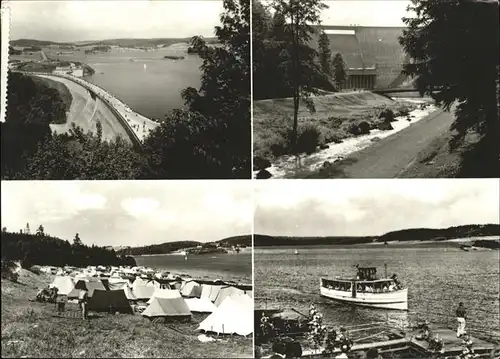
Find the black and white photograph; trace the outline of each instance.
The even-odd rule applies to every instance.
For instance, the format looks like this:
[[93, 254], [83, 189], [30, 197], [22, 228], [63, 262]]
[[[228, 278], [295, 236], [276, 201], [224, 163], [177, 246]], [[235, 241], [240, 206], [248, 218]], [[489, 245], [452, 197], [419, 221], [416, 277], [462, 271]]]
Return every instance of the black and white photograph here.
[[1, 211], [2, 295], [2, 357], [115, 358], [240, 358], [253, 356], [252, 225], [253, 220], [252, 189], [242, 181], [9, 181], [2, 183]]
[[500, 347], [499, 270], [500, 226], [498, 199], [499, 193], [498, 179], [402, 180], [362, 180], [258, 181], [255, 198], [254, 242], [255, 354], [256, 358], [453, 358], [497, 358]]
[[256, 179], [308, 178], [498, 178], [500, 165], [500, 132], [497, 107], [499, 100], [498, 70], [499, 16], [498, 1], [474, 0], [357, 1], [353, 0], [254, 0], [252, 6], [253, 80], [253, 172]]
[[2, 75], [2, 81], [7, 81], [7, 108], [1, 124], [2, 152], [1, 178], [5, 180], [116, 180], [141, 179], [251, 179], [250, 47], [250, 0], [150, 1], [58, 1], [10, 1], [5, 4], [10, 10], [10, 38], [8, 49], [8, 72]]

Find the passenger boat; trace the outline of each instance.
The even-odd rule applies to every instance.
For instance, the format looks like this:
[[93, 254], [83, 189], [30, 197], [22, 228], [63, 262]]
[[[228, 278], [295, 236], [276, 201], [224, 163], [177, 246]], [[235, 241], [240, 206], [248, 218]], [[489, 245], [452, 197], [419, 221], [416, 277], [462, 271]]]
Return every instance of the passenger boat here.
[[375, 267], [357, 267], [357, 277], [349, 279], [337, 278], [332, 279], [324, 278], [320, 278], [320, 295], [337, 301], [349, 304], [367, 307], [397, 310], [408, 310], [407, 294], [408, 290], [402, 286], [395, 274], [389, 278], [377, 278]]

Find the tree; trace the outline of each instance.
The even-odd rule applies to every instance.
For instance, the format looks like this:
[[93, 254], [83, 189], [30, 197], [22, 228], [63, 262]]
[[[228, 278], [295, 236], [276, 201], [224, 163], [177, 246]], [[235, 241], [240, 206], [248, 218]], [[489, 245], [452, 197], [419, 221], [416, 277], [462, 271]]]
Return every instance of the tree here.
[[315, 31], [311, 25], [320, 24], [320, 15], [322, 10], [328, 7], [319, 0], [273, 0], [271, 3], [275, 11], [285, 18], [285, 42], [282, 50], [283, 60], [283, 65], [286, 71], [288, 80], [288, 84], [291, 88], [294, 108], [293, 121], [293, 125], [291, 137], [291, 145], [295, 154], [298, 154], [297, 140], [298, 134], [298, 113], [301, 99], [312, 113], [314, 110], [314, 104], [310, 98], [310, 94], [316, 94], [319, 92], [312, 86], [313, 80], [320, 71], [315, 62], [317, 52], [308, 46], [308, 42], [312, 39], [312, 35]]
[[81, 246], [82, 244], [82, 242], [80, 238], [78, 233], [76, 233], [74, 238], [73, 240], [73, 244], [76, 246]]
[[[221, 15], [221, 26], [217, 26], [214, 30], [221, 46], [213, 47], [206, 46], [199, 54], [203, 62], [201, 66], [202, 74], [200, 89], [190, 88], [183, 90], [182, 95], [189, 110], [174, 110], [159, 127], [152, 131], [145, 143], [147, 162], [152, 171], [150, 178], [157, 178], [161, 173], [169, 178], [249, 178], [251, 174], [250, 161], [251, 143], [250, 84], [250, 0], [223, 0], [224, 11]], [[172, 153], [176, 153], [178, 158], [174, 159]]]
[[36, 235], [39, 236], [43, 236], [45, 235], [44, 230], [44, 229], [43, 225], [40, 225], [37, 230]]
[[320, 64], [323, 71], [326, 75], [331, 76], [332, 73], [331, 68], [332, 54], [330, 48], [330, 43], [327, 34], [322, 30], [318, 42], [319, 49], [318, 51]]
[[347, 79], [346, 66], [341, 54], [337, 53], [334, 57], [332, 63], [334, 68], [333, 73], [334, 71], [334, 77], [336, 86], [338, 90], [340, 90]]
[[497, 105], [497, 87], [499, 55], [498, 50], [499, 36], [498, 32], [499, 14], [499, 3], [494, 1], [446, 0], [413, 0], [409, 8], [417, 17], [403, 19], [407, 27], [400, 38], [400, 43], [411, 59], [404, 67], [404, 72], [415, 78], [416, 85], [421, 94], [430, 95], [446, 112], [454, 108], [455, 120], [451, 128], [456, 134], [450, 143], [452, 150], [464, 143], [465, 136], [471, 132], [478, 133], [482, 138], [472, 151], [467, 151], [462, 160], [462, 175], [470, 177], [499, 177], [499, 159], [498, 137], [499, 129]]
[[206, 47], [206, 43], [203, 37], [201, 36], [193, 36], [190, 41], [191, 46], [188, 49], [188, 53], [199, 53], [205, 49]]

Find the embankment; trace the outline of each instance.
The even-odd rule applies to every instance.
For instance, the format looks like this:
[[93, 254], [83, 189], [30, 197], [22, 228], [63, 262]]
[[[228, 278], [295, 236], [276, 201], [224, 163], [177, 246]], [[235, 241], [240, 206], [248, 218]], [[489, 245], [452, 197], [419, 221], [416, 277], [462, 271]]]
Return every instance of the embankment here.
[[[384, 109], [388, 108], [396, 112], [412, 109], [411, 104], [403, 104], [387, 97], [370, 92], [356, 92], [342, 93], [313, 97], [315, 112], [311, 114], [303, 103], [299, 110], [299, 130], [312, 127], [319, 131], [318, 145], [334, 142], [338, 143], [347, 138], [357, 136], [354, 128], [362, 121], [367, 122], [370, 128], [374, 128], [380, 121], [377, 116]], [[291, 150], [289, 144], [289, 132], [292, 127], [293, 109], [293, 98], [278, 99], [254, 101], [253, 107], [254, 135], [254, 155], [271, 159], [278, 156], [290, 154]]]
[[111, 106], [103, 99], [93, 91], [70, 79], [65, 77], [50, 75], [36, 75], [38, 76], [62, 83], [68, 88], [73, 98], [73, 100], [67, 115], [67, 123], [60, 125], [51, 125], [51, 129], [58, 133], [62, 133], [67, 132], [71, 129], [72, 123], [80, 127], [86, 132], [88, 131], [95, 132], [97, 122], [101, 122], [102, 128], [103, 138], [109, 141], [120, 137], [131, 144], [140, 147], [140, 141], [123, 117]]

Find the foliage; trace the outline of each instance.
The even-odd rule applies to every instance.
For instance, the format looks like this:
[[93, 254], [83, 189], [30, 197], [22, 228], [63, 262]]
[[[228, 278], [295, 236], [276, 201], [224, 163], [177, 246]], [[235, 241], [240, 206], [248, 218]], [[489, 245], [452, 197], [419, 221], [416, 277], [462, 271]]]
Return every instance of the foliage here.
[[318, 145], [319, 145], [319, 141], [321, 134], [316, 126], [310, 124], [301, 128], [299, 128], [299, 132], [297, 144], [298, 150], [300, 152], [304, 152], [308, 154], [314, 153]]
[[320, 1], [322, 0], [308, 0], [304, 1], [292, 0], [290, 1], [280, 0], [271, 1], [272, 6], [276, 12], [282, 15], [285, 20], [284, 33], [284, 41], [281, 42], [280, 65], [284, 68], [285, 78], [285, 84], [291, 88], [294, 105], [292, 135], [292, 141], [291, 145], [295, 153], [298, 153], [297, 141], [298, 133], [298, 114], [300, 102], [304, 102], [310, 111], [314, 113], [314, 104], [310, 98], [311, 94], [317, 94], [318, 90], [313, 85], [315, 78], [321, 77], [322, 72], [315, 60], [317, 56], [317, 52], [308, 45], [312, 39], [312, 35], [315, 31], [311, 24], [320, 24], [320, 17], [321, 11], [328, 7]]
[[319, 60], [320, 64], [324, 74], [328, 75], [332, 75], [332, 54], [330, 48], [330, 43], [327, 34], [323, 31], [321, 31], [318, 43], [319, 49], [318, 48]]
[[22, 53], [22, 51], [14, 49], [12, 46], [9, 46], [9, 55], [21, 55]]
[[1, 146], [1, 169], [2, 179], [11, 179], [23, 170], [29, 159], [40, 143], [50, 138], [50, 123], [62, 123], [66, 122], [65, 105], [58, 91], [41, 82], [35, 82], [32, 78], [18, 73], [10, 72], [8, 76], [8, 91], [7, 96], [8, 106], [5, 121], [0, 124]]
[[16, 175], [17, 179], [63, 180], [82, 179], [134, 179], [140, 177], [143, 170], [143, 163], [142, 156], [133, 149], [130, 144], [119, 138], [113, 141], [103, 141], [101, 125], [97, 123], [97, 133], [84, 133], [82, 129], [73, 125], [69, 133], [59, 134], [54, 134], [48, 139], [40, 143], [37, 148], [27, 162], [25, 170]]
[[221, 46], [209, 47], [202, 41], [195, 40], [199, 55], [203, 61], [201, 66], [202, 74], [200, 89], [187, 88], [182, 91], [182, 96], [190, 110], [174, 110], [148, 137], [145, 142], [145, 149], [147, 166], [145, 178], [250, 178], [250, 150], [251, 146], [250, 109], [250, 69], [249, 36], [250, 8], [249, 0], [225, 0], [223, 4], [225, 10], [221, 15], [222, 26], [216, 26], [215, 31]]
[[203, 37], [201, 36], [193, 36], [190, 41], [190, 45], [188, 48], [187, 52], [190, 53], [199, 53], [205, 49], [206, 47], [206, 43]]
[[17, 271], [16, 273], [17, 266], [15, 262], [11, 260], [6, 259], [2, 259], [1, 264], [1, 278], [4, 279], [10, 280], [14, 282], [17, 282], [18, 276]]
[[334, 57], [332, 63], [334, 75], [335, 82], [337, 89], [341, 89], [343, 85], [347, 79], [346, 65], [340, 53], [337, 53]]
[[7, 232], [2, 232], [1, 237], [1, 243], [2, 257], [7, 261], [20, 260], [22, 267], [28, 269], [35, 265], [40, 265], [63, 266], [67, 265], [79, 267], [83, 267], [89, 265], [120, 265], [131, 260], [127, 258], [121, 258], [117, 257], [114, 251], [102, 247], [81, 245], [72, 245], [68, 242], [45, 234], [44, 236]]
[[415, 78], [416, 85], [421, 94], [429, 95], [446, 110], [455, 109], [456, 118], [452, 127], [458, 134], [450, 143], [452, 150], [460, 145], [468, 132], [473, 131], [482, 135], [482, 140], [473, 156], [465, 156], [463, 165], [470, 168], [469, 175], [476, 177], [498, 177], [499, 160], [498, 137], [499, 130], [496, 93], [497, 87], [499, 55], [498, 50], [499, 37], [498, 30], [498, 2], [458, 0], [441, 1], [437, 0], [413, 0], [409, 9], [416, 13], [416, 17], [403, 19], [408, 28], [404, 30], [400, 42], [407, 54], [411, 57], [411, 61], [404, 65], [405, 73]]

